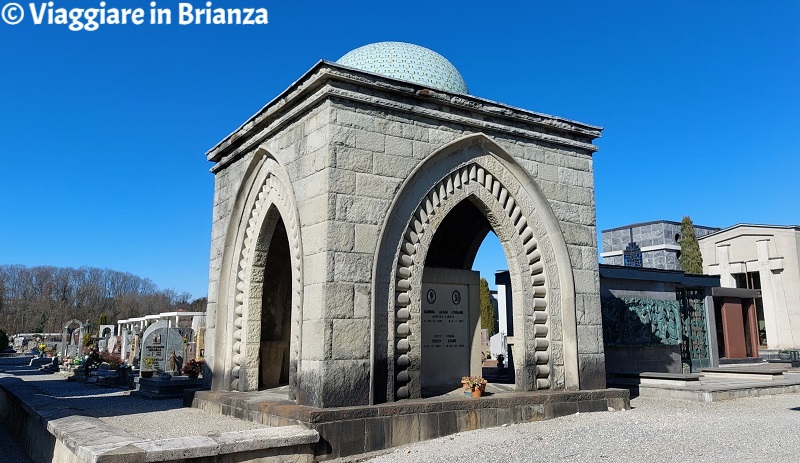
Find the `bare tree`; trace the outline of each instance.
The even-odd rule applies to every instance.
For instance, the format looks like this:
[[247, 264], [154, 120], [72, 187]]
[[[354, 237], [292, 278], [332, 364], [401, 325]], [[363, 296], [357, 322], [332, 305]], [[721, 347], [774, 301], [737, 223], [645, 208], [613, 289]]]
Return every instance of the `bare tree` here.
[[[1, 265], [0, 270], [0, 328], [11, 333], [34, 331], [59, 332], [64, 323], [73, 318], [81, 320], [96, 320], [104, 313], [110, 324], [122, 319], [169, 311], [194, 309], [195, 301], [189, 304], [190, 294], [186, 292], [178, 293], [171, 289], [161, 290], [150, 280], [126, 272], [88, 267], [82, 267], [78, 269], [47, 266], [27, 267], [19, 265]], [[199, 310], [205, 310], [205, 303], [197, 304]]]

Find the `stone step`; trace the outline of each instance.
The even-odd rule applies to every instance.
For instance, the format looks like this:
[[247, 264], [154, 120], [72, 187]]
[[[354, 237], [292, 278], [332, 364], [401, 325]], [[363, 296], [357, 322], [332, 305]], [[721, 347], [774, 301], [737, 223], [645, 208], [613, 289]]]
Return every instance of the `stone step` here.
[[776, 380], [783, 379], [783, 375], [787, 368], [783, 367], [776, 367], [766, 364], [763, 366], [755, 366], [751, 367], [743, 366], [720, 368], [705, 368], [701, 370], [706, 377], [713, 378], [723, 378], [760, 381], [769, 380]]
[[610, 382], [616, 384], [662, 385], [665, 386], [673, 386], [684, 387], [693, 384], [699, 384], [702, 375], [695, 373], [686, 374], [682, 373], [656, 372], [612, 372], [614, 377]]

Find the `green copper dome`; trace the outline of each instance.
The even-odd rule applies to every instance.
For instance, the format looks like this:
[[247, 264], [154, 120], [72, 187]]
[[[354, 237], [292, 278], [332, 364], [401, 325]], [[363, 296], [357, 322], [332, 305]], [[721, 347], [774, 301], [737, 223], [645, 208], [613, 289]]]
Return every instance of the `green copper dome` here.
[[468, 90], [464, 80], [455, 67], [443, 56], [426, 48], [412, 44], [400, 42], [379, 42], [360, 47], [349, 52], [339, 59], [337, 63], [346, 66], [414, 83], [438, 90], [467, 94]]

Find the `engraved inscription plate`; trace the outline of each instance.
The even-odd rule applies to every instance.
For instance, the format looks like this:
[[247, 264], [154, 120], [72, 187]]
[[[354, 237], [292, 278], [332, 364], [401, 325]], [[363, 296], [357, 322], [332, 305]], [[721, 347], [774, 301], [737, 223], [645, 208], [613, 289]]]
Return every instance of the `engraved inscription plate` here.
[[[421, 340], [422, 348], [421, 371], [422, 388], [430, 387], [449, 386], [455, 389], [459, 387], [461, 378], [469, 373], [470, 348], [469, 329], [469, 305], [462, 300], [468, 293], [468, 285], [427, 283], [423, 287], [423, 293], [429, 296], [423, 301], [421, 318], [422, 326]], [[443, 297], [430, 297], [431, 293]]]

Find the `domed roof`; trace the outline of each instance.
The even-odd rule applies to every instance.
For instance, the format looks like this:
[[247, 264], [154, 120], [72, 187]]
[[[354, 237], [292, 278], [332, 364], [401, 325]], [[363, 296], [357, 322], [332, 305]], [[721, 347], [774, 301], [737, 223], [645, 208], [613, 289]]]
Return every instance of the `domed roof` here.
[[431, 50], [417, 45], [400, 42], [379, 42], [360, 47], [349, 52], [339, 59], [337, 63], [346, 66], [418, 84], [440, 90], [467, 94], [468, 90], [464, 80], [456, 68], [443, 56]]

